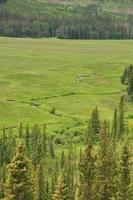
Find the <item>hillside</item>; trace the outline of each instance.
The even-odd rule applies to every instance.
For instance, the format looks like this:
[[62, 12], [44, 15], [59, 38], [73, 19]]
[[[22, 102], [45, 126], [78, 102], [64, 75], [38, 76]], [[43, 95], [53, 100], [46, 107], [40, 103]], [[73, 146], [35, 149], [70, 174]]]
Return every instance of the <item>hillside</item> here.
[[18, 0], [9, 0], [4, 3], [0, 4], [0, 36], [26, 37], [55, 37], [69, 39], [122, 39], [133, 38], [133, 33], [132, 10], [132, 1], [121, 1], [121, 3], [118, 1], [88, 1], [76, 1], [44, 0], [29, 0], [31, 1], [26, 0], [22, 1]]

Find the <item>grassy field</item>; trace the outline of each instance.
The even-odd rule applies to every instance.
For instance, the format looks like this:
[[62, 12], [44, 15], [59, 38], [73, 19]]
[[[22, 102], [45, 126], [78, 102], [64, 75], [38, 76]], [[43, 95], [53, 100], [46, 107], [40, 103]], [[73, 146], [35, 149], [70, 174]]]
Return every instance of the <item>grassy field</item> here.
[[[61, 129], [65, 129], [69, 127], [73, 130], [84, 127], [91, 111], [96, 106], [98, 106], [101, 113], [101, 117], [110, 119], [112, 116], [114, 108], [118, 105], [120, 95], [123, 93], [123, 87], [120, 82], [120, 76], [124, 67], [133, 63], [133, 41], [86, 41], [47, 39], [22, 39], [0, 38], [0, 127], [9, 127], [14, 125], [18, 125], [20, 121], [31, 125], [35, 123], [41, 124], [46, 123], [49, 131]], [[127, 117], [130, 118], [133, 110], [131, 105], [127, 105]]]

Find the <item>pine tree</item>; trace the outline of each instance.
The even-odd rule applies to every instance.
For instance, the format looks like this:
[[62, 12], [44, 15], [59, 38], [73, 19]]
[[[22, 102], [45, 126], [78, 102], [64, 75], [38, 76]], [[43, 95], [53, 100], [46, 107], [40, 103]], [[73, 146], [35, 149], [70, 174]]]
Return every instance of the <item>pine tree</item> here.
[[29, 173], [30, 175], [29, 161], [25, 156], [24, 152], [24, 148], [22, 144], [19, 144], [19, 145], [16, 151], [16, 154], [11, 161], [11, 162], [8, 167], [9, 173], [9, 177], [6, 182], [6, 193], [5, 195], [7, 200], [32, 200], [32, 196], [31, 195], [32, 193], [30, 189], [31, 187], [30, 178]]
[[68, 195], [69, 199], [75, 199], [76, 185], [74, 182], [74, 173], [76, 170], [76, 165], [73, 160], [69, 159], [71, 160], [68, 159], [65, 164], [64, 169], [66, 173], [67, 177], [68, 191], [69, 197]]
[[44, 176], [44, 172], [43, 172], [44, 170], [41, 162], [40, 162], [37, 167], [36, 172], [35, 178], [36, 176], [35, 181], [35, 200], [45, 200], [46, 198], [45, 199], [46, 195], [45, 186]]
[[43, 154], [46, 154], [47, 150], [47, 140], [46, 129], [46, 125], [44, 125], [43, 130], [44, 128], [42, 136], [42, 150]]
[[53, 200], [70, 200], [69, 197], [70, 194], [69, 193], [68, 179], [66, 173], [63, 171], [59, 177], [55, 190], [54, 194], [53, 195]]
[[43, 200], [53, 200], [52, 197], [52, 191], [51, 191], [49, 186], [49, 182], [48, 177], [45, 182], [45, 199]]
[[121, 77], [121, 83], [123, 84], [127, 84], [128, 82], [128, 69], [126, 67]]
[[87, 141], [89, 141], [89, 140], [93, 142], [97, 141], [97, 140], [99, 136], [101, 125], [99, 114], [98, 108], [97, 107], [92, 111], [92, 115], [90, 120], [89, 121], [88, 127], [87, 130], [87, 134], [86, 132], [87, 136]]
[[132, 200], [133, 198], [131, 192], [131, 176], [130, 161], [130, 156], [129, 151], [127, 145], [125, 145], [123, 149], [122, 158], [121, 156], [120, 171], [119, 187], [119, 189], [117, 197], [118, 200]]
[[108, 122], [104, 121], [101, 132], [100, 138], [100, 142], [97, 155], [96, 168], [95, 178], [94, 185], [94, 200], [105, 200], [103, 199], [109, 200], [114, 198], [116, 194], [116, 188], [115, 181], [117, 169], [116, 160], [115, 155], [114, 148], [112, 148], [111, 141], [109, 141], [109, 134], [107, 130], [107, 123]]
[[4, 163], [0, 170], [0, 199], [3, 198], [4, 198], [5, 191], [4, 188], [5, 183], [6, 179], [6, 167]]
[[38, 127], [38, 125], [35, 125], [32, 130], [32, 163], [34, 167], [35, 168], [36, 168], [38, 163], [41, 161], [42, 155], [42, 151], [41, 136], [40, 131]]
[[114, 114], [113, 122], [112, 131], [112, 141], [115, 149], [115, 147], [117, 138], [118, 130], [118, 122], [117, 109], [115, 109]]
[[132, 72], [129, 78], [127, 91], [129, 96], [132, 102], [133, 100], [133, 72]]
[[61, 169], [63, 169], [65, 162], [65, 156], [64, 151], [62, 151], [61, 158]]
[[22, 138], [23, 136], [23, 123], [21, 121], [19, 128], [19, 138]]
[[10, 149], [10, 144], [9, 143], [7, 134], [5, 129], [4, 127], [1, 138], [0, 139], [0, 165], [2, 166], [4, 164], [8, 164], [9, 163], [11, 154]]
[[58, 171], [60, 171], [60, 167], [58, 163], [58, 161], [56, 158], [54, 166], [52, 170], [51, 184], [51, 189], [52, 195], [54, 193], [55, 189], [58, 179], [58, 177], [60, 172]]
[[95, 160], [93, 156], [92, 149], [92, 145], [93, 144], [89, 143], [82, 156], [82, 161], [81, 159], [79, 167], [80, 171], [80, 195], [79, 199], [82, 200], [92, 200], [93, 198], [93, 190], [94, 174], [94, 160]]
[[119, 107], [119, 121], [118, 126], [119, 124], [118, 131], [118, 135], [119, 133], [118, 138], [121, 138], [125, 131], [125, 119], [124, 115], [125, 109], [125, 103], [124, 96], [121, 96]]
[[54, 159], [55, 157], [54, 149], [53, 144], [52, 138], [50, 138], [49, 145], [49, 152], [52, 158]]
[[29, 127], [27, 123], [26, 130], [25, 139], [26, 143], [25, 141], [26, 145], [26, 147], [29, 152], [29, 146], [30, 148], [29, 143], [30, 136]]

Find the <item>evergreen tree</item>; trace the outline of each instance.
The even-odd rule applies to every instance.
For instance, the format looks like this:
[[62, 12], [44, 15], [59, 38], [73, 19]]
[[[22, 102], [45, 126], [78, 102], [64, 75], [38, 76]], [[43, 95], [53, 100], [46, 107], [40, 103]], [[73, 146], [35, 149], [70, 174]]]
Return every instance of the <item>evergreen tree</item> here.
[[54, 159], [55, 157], [54, 149], [53, 144], [52, 138], [50, 138], [49, 143], [49, 152], [52, 158]]
[[0, 165], [2, 166], [4, 164], [8, 164], [10, 160], [11, 155], [10, 148], [10, 144], [9, 143], [7, 134], [5, 128], [4, 128], [2, 133], [2, 137], [0, 139]]
[[129, 69], [125, 68], [123, 73], [121, 77], [121, 83], [123, 84], [127, 84], [128, 82], [128, 70]]
[[37, 167], [36, 172], [35, 178], [36, 176], [35, 181], [35, 200], [43, 200], [47, 199], [44, 197], [48, 196], [46, 194], [45, 187], [44, 174], [43, 170], [44, 171], [43, 167], [41, 162], [40, 162]]
[[95, 160], [93, 156], [92, 149], [92, 145], [93, 144], [89, 143], [82, 156], [82, 161], [81, 159], [79, 167], [80, 171], [80, 198], [78, 199], [83, 200], [92, 200], [93, 198], [93, 190], [94, 174], [95, 170], [94, 169], [94, 160]]
[[45, 124], [43, 128], [42, 141], [42, 150], [43, 154], [46, 154], [47, 148], [47, 139], [46, 130], [46, 126]]
[[9, 173], [9, 177], [6, 182], [6, 193], [5, 195], [7, 200], [32, 200], [32, 193], [30, 189], [31, 189], [30, 177], [29, 174], [30, 174], [29, 161], [25, 156], [24, 152], [24, 148], [22, 144], [20, 144], [17, 149], [16, 154], [11, 161], [11, 162], [8, 167]]
[[128, 83], [128, 86], [127, 91], [131, 101], [133, 101], [133, 71], [130, 75]]
[[23, 123], [21, 121], [19, 128], [19, 138], [22, 138], [23, 136]]
[[127, 146], [125, 145], [123, 149], [122, 158], [121, 156], [120, 171], [119, 187], [119, 191], [117, 197], [118, 200], [132, 200], [133, 198], [132, 194], [131, 193], [131, 176], [130, 161], [130, 156], [129, 151]]
[[61, 169], [63, 169], [65, 162], [65, 156], [64, 151], [62, 151], [61, 158]]
[[65, 172], [63, 171], [59, 177], [55, 190], [54, 194], [53, 195], [53, 200], [70, 200], [69, 197], [70, 193], [69, 195], [69, 191], [68, 187], [69, 188], [67, 176]]
[[3, 198], [4, 198], [5, 191], [4, 188], [5, 183], [6, 179], [6, 167], [4, 163], [0, 170], [0, 199]]
[[99, 114], [98, 108], [97, 107], [92, 111], [92, 115], [88, 125], [87, 131], [86, 135], [87, 133], [87, 141], [91, 140], [93, 142], [97, 141], [97, 140], [99, 136], [101, 125]]
[[36, 168], [38, 164], [41, 160], [42, 156], [42, 149], [41, 138], [40, 131], [38, 127], [38, 125], [35, 125], [32, 130], [32, 163], [35, 168]]
[[53, 200], [52, 197], [52, 191], [51, 191], [49, 186], [49, 182], [48, 177], [45, 182], [45, 199], [43, 200]]
[[125, 130], [125, 119], [124, 115], [125, 109], [125, 103], [124, 96], [121, 96], [120, 100], [119, 109], [119, 121], [118, 126], [119, 124], [118, 131], [118, 135], [119, 133], [118, 138], [122, 138], [120, 137], [124, 134]]
[[101, 132], [100, 139], [100, 143], [99, 145], [97, 158], [96, 165], [95, 181], [94, 184], [94, 200], [105, 200], [103, 199], [109, 200], [115, 198], [116, 192], [116, 188], [115, 181], [117, 169], [115, 154], [114, 150], [112, 147], [111, 142], [109, 142], [109, 135], [107, 131], [107, 123], [108, 122], [104, 121]]
[[117, 109], [115, 109], [114, 114], [113, 122], [112, 131], [112, 141], [115, 149], [117, 137], [118, 131], [118, 122]]
[[29, 152], [30, 143], [29, 142], [30, 136], [29, 127], [27, 123], [26, 130], [25, 139], [26, 143], [25, 141], [26, 145], [26, 147]]

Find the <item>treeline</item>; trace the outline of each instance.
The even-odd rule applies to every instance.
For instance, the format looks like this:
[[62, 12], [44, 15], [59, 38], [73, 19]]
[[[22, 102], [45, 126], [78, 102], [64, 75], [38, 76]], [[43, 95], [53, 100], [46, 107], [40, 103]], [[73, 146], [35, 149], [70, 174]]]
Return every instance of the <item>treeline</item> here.
[[[21, 122], [19, 130], [14, 132], [3, 129], [3, 132], [0, 136], [0, 199], [5, 200], [76, 200], [101, 200], [105, 199], [108, 200], [112, 199], [119, 200], [132, 200], [133, 194], [133, 190], [132, 186], [133, 182], [132, 175], [132, 171], [130, 149], [128, 142], [124, 143], [124, 139], [128, 137], [129, 132], [127, 124], [124, 117], [125, 107], [124, 97], [122, 95], [120, 102], [118, 111], [115, 110], [113, 119], [113, 123], [110, 124], [108, 120], [101, 121], [100, 118], [98, 108], [94, 109], [90, 118], [87, 129], [84, 135], [85, 139], [86, 147], [84, 151], [80, 148], [80, 149], [70, 140], [67, 147], [64, 145], [59, 147], [54, 144], [53, 139], [47, 133], [45, 125], [42, 130], [37, 124], [31, 129], [27, 126], [25, 129]], [[61, 148], [65, 149], [61, 152]]]
[[39, 3], [38, 1], [26, 1], [28, 0], [20, 1], [21, 0], [16, 1], [10, 0], [5, 4], [0, 6], [0, 36], [25, 37], [55, 37], [65, 39], [128, 39], [133, 38], [133, 19], [131, 15], [124, 16], [105, 11], [104, 11], [100, 5], [94, 4], [89, 4], [88, 6], [72, 5], [54, 4]]

